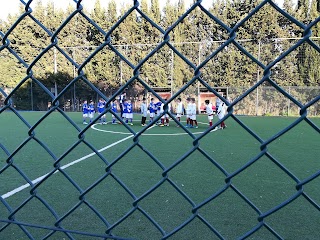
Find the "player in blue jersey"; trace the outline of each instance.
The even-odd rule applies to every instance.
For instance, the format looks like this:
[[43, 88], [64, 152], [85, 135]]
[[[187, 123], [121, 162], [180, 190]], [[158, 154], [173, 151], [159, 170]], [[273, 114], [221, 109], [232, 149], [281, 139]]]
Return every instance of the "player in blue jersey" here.
[[130, 98], [127, 102], [127, 107], [126, 105], [127, 111], [126, 120], [127, 124], [129, 120], [129, 124], [132, 125], [133, 125], [133, 108]]
[[150, 123], [152, 121], [153, 121], [154, 116], [155, 118], [156, 107], [154, 102], [154, 98], [151, 98], [151, 102], [150, 102], [148, 110], [149, 110]]
[[[99, 115], [105, 111], [105, 109], [106, 103], [104, 99], [100, 99], [97, 105], [97, 107]], [[106, 119], [106, 114], [103, 114], [100, 118], [100, 124], [107, 124]]]
[[[156, 111], [156, 115], [159, 116], [160, 116], [161, 112], [161, 110], [162, 102], [160, 101], [156, 103], [155, 102]], [[158, 120], [156, 124], [160, 124], [160, 120]]]
[[88, 124], [86, 120], [89, 116], [89, 107], [86, 100], [85, 100], [82, 105], [83, 119], [83, 124]]
[[89, 113], [90, 123], [91, 123], [94, 117], [95, 109], [94, 102], [91, 100], [89, 104]]
[[[117, 104], [115, 100], [111, 102], [111, 108], [114, 113], [117, 113]], [[112, 114], [112, 124], [118, 124], [116, 122], [116, 118], [114, 114]]]

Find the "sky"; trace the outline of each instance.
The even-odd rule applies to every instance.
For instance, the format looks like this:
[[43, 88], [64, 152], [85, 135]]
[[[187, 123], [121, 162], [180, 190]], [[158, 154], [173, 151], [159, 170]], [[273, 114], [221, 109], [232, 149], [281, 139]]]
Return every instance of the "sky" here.
[[[7, 19], [8, 14], [14, 14], [19, 12], [19, 6], [20, 0], [0, 0], [2, 1], [6, 1], [6, 3], [5, 4], [1, 4], [0, 13], [0, 19], [4, 19], [3, 20]], [[64, 9], [70, 4], [76, 6], [75, 2], [72, 0], [41, 0], [45, 5], [47, 2], [51, 2], [53, 1], [58, 8], [60, 8]], [[86, 9], [91, 10], [96, 0], [82, 0], [82, 4]], [[202, 3], [203, 6], [208, 8], [211, 4], [213, 0], [203, 0]], [[129, 3], [129, 4], [133, 2], [133, 0], [116, 0], [116, 2], [121, 4], [125, 3]], [[100, 0], [101, 5], [105, 7], [106, 7], [109, 0]], [[186, 6], [190, 6], [193, 1], [194, 0], [185, 0]], [[38, 0], [33, 0], [33, 1], [30, 6], [33, 8]], [[165, 0], [161, 0], [159, 1], [160, 5], [161, 9], [162, 8], [161, 3], [165, 3], [167, 1]], [[280, 3], [280, 5], [282, 0], [276, 0]], [[178, 1], [176, 0], [172, 0], [172, 2]], [[29, 0], [24, 0], [25, 3]]]
[[[8, 14], [14, 14], [19, 12], [19, 6], [20, 0], [6, 0], [6, 2], [6, 4], [2, 4], [0, 10], [0, 19], [7, 19]], [[70, 4], [76, 6], [76, 3], [72, 0], [40, 0], [45, 4], [48, 2], [54, 2], [56, 7], [64, 9]], [[82, 0], [82, 4], [85, 9], [91, 10], [96, 0]], [[117, 3], [122, 4], [132, 4], [134, 0], [116, 0]], [[109, 1], [110, 0], [100, 0], [101, 6], [106, 7]], [[209, 6], [209, 4], [213, 1], [211, 0], [203, 0], [203, 2], [202, 2], [204, 6]], [[39, 0], [33, 0], [33, 1], [30, 6], [33, 8]], [[192, 2], [192, 0], [185, 0], [186, 6], [189, 6]], [[161, 3], [165, 3], [167, 1], [163, 0], [159, 1], [161, 8]], [[29, 0], [24, 0], [22, 1], [26, 2]], [[178, 0], [173, 0], [173, 2], [174, 2]], [[5, 1], [5, 0], [1, 0], [1, 1]]]

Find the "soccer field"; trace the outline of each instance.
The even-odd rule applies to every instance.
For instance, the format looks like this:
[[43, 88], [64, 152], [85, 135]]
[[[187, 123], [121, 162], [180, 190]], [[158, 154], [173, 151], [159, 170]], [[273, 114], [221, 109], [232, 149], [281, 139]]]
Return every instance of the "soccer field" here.
[[[184, 130], [171, 121], [169, 127], [152, 126], [136, 138], [131, 132], [138, 133], [143, 129], [140, 124], [140, 115], [135, 115], [134, 126], [96, 124], [92, 126], [82, 125], [82, 113], [67, 113], [74, 126], [58, 112], [54, 112], [30, 130], [28, 126], [12, 112], [2, 112], [0, 116], [0, 158], [1, 162], [0, 179], [1, 188], [0, 221], [0, 239], [110, 239], [114, 238], [129, 239], [160, 239], [164, 236], [170, 239], [237, 239], [260, 227], [248, 239], [320, 239], [319, 225], [320, 221], [320, 162], [319, 133], [304, 121], [283, 135], [276, 137], [278, 133], [298, 119], [293, 117], [254, 117], [238, 116], [237, 118], [254, 133], [256, 138], [230, 117], [226, 122], [227, 128], [203, 134], [208, 128], [206, 115], [198, 116], [199, 128]], [[19, 112], [28, 125], [33, 126], [46, 112]], [[319, 128], [320, 118], [311, 118], [312, 122]], [[261, 142], [269, 142], [264, 149]], [[88, 126], [87, 132], [80, 132]], [[108, 113], [107, 120], [112, 119]]]

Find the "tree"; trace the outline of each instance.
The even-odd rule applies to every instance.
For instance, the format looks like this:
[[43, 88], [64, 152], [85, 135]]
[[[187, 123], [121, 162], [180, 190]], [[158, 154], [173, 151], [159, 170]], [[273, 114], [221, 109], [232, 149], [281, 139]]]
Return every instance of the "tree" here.
[[[320, 53], [314, 48], [310, 44], [305, 43], [301, 49], [299, 55], [302, 59], [299, 59], [299, 68], [302, 73], [302, 76], [304, 80], [304, 84], [314, 86], [319, 86], [320, 82], [320, 70], [319, 66], [320, 62]], [[307, 15], [305, 13], [301, 13], [302, 16], [307, 18], [303, 21], [308, 24], [314, 21], [319, 17], [319, 13], [317, 10], [317, 1], [312, 0], [310, 6], [310, 10]], [[320, 25], [318, 22], [312, 29], [312, 37], [314, 37], [313, 41], [319, 45], [320, 41], [319, 36], [320, 38]], [[301, 8], [305, 8], [304, 4], [308, 4], [303, 1], [301, 4]]]

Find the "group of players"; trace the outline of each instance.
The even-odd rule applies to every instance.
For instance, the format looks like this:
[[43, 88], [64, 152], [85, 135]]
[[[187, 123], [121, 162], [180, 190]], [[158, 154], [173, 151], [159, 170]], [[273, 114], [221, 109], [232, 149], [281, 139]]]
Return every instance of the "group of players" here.
[[[163, 114], [165, 110], [164, 107], [164, 103], [160, 101], [156, 103], [153, 97], [148, 106], [144, 97], [141, 102], [140, 108], [141, 114], [141, 125], [144, 126], [146, 125], [146, 120], [149, 113], [149, 122], [152, 122], [155, 117], [161, 115], [161, 120], [157, 122], [157, 125], [161, 127], [165, 126], [169, 126], [169, 114], [167, 113]], [[182, 115], [186, 115], [186, 128], [198, 128], [197, 115], [197, 107], [195, 102], [195, 98], [186, 98], [186, 109], [182, 102], [181, 98], [177, 98], [176, 113], [176, 118], [180, 123]], [[133, 106], [130, 99], [126, 99], [126, 94], [124, 93], [119, 96], [119, 101], [121, 113], [121, 117], [126, 124], [133, 125]], [[215, 111], [212, 104], [209, 100], [205, 100], [206, 109], [206, 113], [208, 117], [209, 126], [211, 127], [213, 125], [212, 121], [215, 114], [221, 119], [225, 116], [227, 108], [223, 101], [219, 101]], [[93, 101], [91, 100], [90, 102], [84, 101], [82, 106], [83, 112], [83, 124], [88, 124], [87, 119], [92, 123], [96, 109]], [[97, 105], [97, 112], [100, 114], [104, 112], [106, 107], [106, 102], [104, 99], [100, 99]], [[111, 108], [114, 113], [117, 113], [118, 106], [116, 101], [111, 101]], [[107, 124], [106, 119], [106, 114], [102, 114], [100, 118], [100, 124]], [[112, 114], [112, 124], [117, 124], [117, 120], [114, 114]], [[219, 128], [222, 129], [226, 128], [226, 124], [222, 121]], [[168, 103], [167, 108], [168, 108], [166, 112], [171, 112], [171, 105]]]
[[[87, 100], [85, 100], [82, 105], [83, 124], [88, 124], [87, 119], [89, 119], [90, 124], [93, 120], [96, 109], [93, 101], [91, 100], [88, 104]], [[105, 100], [101, 99], [100, 99], [97, 105], [97, 112], [100, 114], [104, 112], [105, 110], [106, 104]], [[104, 113], [100, 118], [100, 123], [103, 124], [107, 124], [106, 120], [106, 116]], [[116, 112], [117, 112], [117, 105], [114, 101], [112, 102], [111, 103], [111, 109]], [[115, 124], [116, 124], [116, 120], [114, 116], [113, 115], [113, 119], [112, 123]]]

